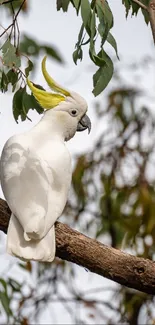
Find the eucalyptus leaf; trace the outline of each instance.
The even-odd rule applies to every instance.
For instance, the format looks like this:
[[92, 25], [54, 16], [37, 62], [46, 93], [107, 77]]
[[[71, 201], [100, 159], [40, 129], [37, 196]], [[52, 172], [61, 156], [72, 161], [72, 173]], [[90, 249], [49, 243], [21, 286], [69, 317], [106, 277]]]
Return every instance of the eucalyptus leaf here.
[[26, 119], [25, 114], [23, 114], [22, 102], [25, 89], [25, 86], [24, 88], [20, 87], [16, 92], [14, 95], [13, 100], [13, 105], [12, 110], [13, 108], [13, 114], [16, 121], [18, 124], [18, 119], [20, 115], [22, 119], [22, 120]]
[[57, 0], [57, 10], [59, 11], [61, 9], [65, 12], [67, 12], [70, 1], [71, 0]]
[[77, 15], [78, 15], [80, 7], [81, 0], [73, 0], [71, 1], [73, 5], [76, 9]]
[[109, 57], [109, 64], [106, 64], [97, 70], [93, 77], [94, 87], [93, 92], [94, 96], [98, 96], [107, 86], [112, 77], [113, 73], [113, 63]]
[[8, 317], [13, 315], [12, 310], [10, 308], [10, 300], [6, 292], [2, 291], [0, 293], [0, 301]]
[[89, 35], [91, 34], [90, 31], [90, 27], [91, 15], [92, 17], [90, 2], [88, 0], [85, 0], [81, 1], [81, 15], [83, 22], [84, 26], [86, 30]]
[[3, 60], [3, 64], [11, 68], [14, 67], [19, 68], [21, 64], [21, 60], [19, 56], [17, 56], [16, 52], [16, 48], [11, 44], [9, 40], [7, 40], [3, 45], [1, 49], [3, 54], [2, 57]]
[[116, 53], [118, 60], [119, 58], [118, 53], [116, 40], [114, 39], [113, 35], [109, 32], [107, 37], [107, 41], [114, 49]]
[[5, 73], [3, 72], [2, 71], [0, 82], [0, 90], [5, 93], [8, 89], [8, 83], [9, 85], [8, 79]]
[[32, 71], [33, 67], [33, 63], [29, 58], [28, 63], [28, 65], [26, 69], [25, 70], [25, 74], [27, 78], [29, 76], [29, 72]]

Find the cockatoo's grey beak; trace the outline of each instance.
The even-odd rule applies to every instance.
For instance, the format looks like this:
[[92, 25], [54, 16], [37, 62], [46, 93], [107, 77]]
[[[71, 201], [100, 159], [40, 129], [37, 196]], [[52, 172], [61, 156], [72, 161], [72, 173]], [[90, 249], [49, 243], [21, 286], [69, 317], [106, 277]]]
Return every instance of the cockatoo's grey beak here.
[[77, 131], [83, 131], [87, 129], [88, 129], [88, 133], [90, 133], [91, 129], [91, 122], [88, 116], [85, 114], [81, 119], [78, 124], [77, 129]]

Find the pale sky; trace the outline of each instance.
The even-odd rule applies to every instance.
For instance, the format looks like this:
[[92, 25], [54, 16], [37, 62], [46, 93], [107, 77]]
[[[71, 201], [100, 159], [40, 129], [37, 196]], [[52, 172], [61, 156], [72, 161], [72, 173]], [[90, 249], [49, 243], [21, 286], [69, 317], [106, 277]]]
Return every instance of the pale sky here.
[[[97, 135], [95, 115], [92, 103], [94, 100], [92, 93], [92, 75], [95, 70], [86, 52], [83, 63], [79, 63], [76, 67], [72, 60], [72, 53], [76, 42], [81, 21], [76, 15], [72, 6], [68, 13], [56, 12], [55, 1], [48, 0], [44, 1], [38, 0], [39, 1], [32, 0], [30, 3], [30, 10], [29, 15], [22, 15], [19, 20], [20, 30], [42, 42], [46, 42], [55, 45], [66, 61], [66, 64], [61, 66], [53, 60], [49, 59], [47, 61], [48, 70], [56, 81], [65, 86], [80, 93], [88, 102], [89, 107], [88, 114], [92, 120], [92, 131], [90, 135], [79, 133], [67, 144], [71, 153], [79, 152], [93, 148], [93, 142]], [[153, 55], [154, 49], [150, 29], [144, 22], [142, 15], [140, 14], [135, 18], [125, 18], [125, 9], [122, 5], [122, 0], [108, 0], [114, 15], [115, 24], [112, 32], [117, 41], [119, 54], [121, 59], [120, 65], [125, 61], [129, 61], [139, 62], [144, 55]], [[41, 117], [33, 112], [29, 115], [33, 121], [32, 123], [28, 121], [16, 123], [14, 120], [11, 112], [12, 94], [0, 94], [0, 153], [8, 137], [14, 134], [22, 132], [31, 128]], [[104, 283], [112, 283], [100, 277], [87, 272], [82, 268], [77, 267], [77, 284], [80, 288], [87, 287], [103, 286]], [[153, 89], [155, 85], [154, 74], [153, 70], [146, 76], [142, 75], [140, 82], [146, 90]], [[31, 77], [33, 81], [42, 84], [47, 90], [47, 86], [41, 74], [40, 65], [43, 54], [38, 60], [38, 69], [36, 75]], [[8, 265], [10, 260], [16, 263], [16, 259], [8, 257], [5, 253], [0, 256], [0, 263], [3, 262], [5, 267]], [[3, 26], [7, 27], [7, 21], [6, 17], [2, 15], [1, 21]], [[40, 320], [40, 324], [50, 319], [48, 313]], [[71, 323], [66, 315], [66, 324]], [[110, 52], [114, 57], [114, 51], [110, 48]], [[128, 79], [128, 74], [123, 77]], [[1, 249], [5, 252], [5, 246]], [[112, 87], [112, 82], [108, 87]], [[129, 81], [132, 84], [132, 80]], [[135, 85], [135, 80], [133, 82]]]

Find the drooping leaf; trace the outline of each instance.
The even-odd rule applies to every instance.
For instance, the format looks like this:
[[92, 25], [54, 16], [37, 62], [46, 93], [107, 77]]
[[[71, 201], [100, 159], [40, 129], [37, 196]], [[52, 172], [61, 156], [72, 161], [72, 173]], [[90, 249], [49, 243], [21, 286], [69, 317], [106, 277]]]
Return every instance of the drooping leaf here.
[[8, 283], [11, 287], [13, 290], [13, 291], [18, 292], [20, 292], [22, 285], [23, 284], [21, 284], [15, 280], [11, 278], [8, 278]]
[[25, 87], [23, 88], [20, 87], [16, 92], [14, 95], [13, 100], [13, 105], [12, 110], [13, 108], [13, 114], [16, 121], [18, 124], [18, 119], [20, 115], [21, 117], [21, 119], [24, 120], [26, 119], [25, 113], [23, 113], [22, 101], [24, 92], [25, 91]]
[[76, 10], [77, 14], [78, 15], [80, 7], [81, 0], [71, 0], [72, 3]]
[[61, 9], [65, 12], [67, 12], [70, 1], [71, 0], [57, 0], [57, 10], [59, 11]]
[[5, 93], [8, 89], [8, 79], [5, 73], [3, 72], [1, 73], [0, 82], [0, 90]]
[[[6, 293], [7, 292], [7, 284], [6, 281], [3, 278], [0, 278], [0, 285], [2, 285]], [[1, 287], [1, 286], [0, 287]]]
[[43, 109], [36, 100], [34, 96], [32, 94], [30, 95], [25, 91], [23, 95], [23, 97], [22, 102], [24, 111], [26, 115], [27, 115], [30, 109], [36, 109], [36, 110], [39, 114], [43, 113], [44, 110]]
[[[126, 9], [126, 18], [128, 15], [130, 10], [132, 11], [132, 15], [137, 15], [139, 10], [141, 10], [144, 17], [144, 19], [147, 25], [149, 23], [150, 19], [149, 20], [149, 15], [148, 11], [142, 8], [141, 7], [141, 6], [133, 1], [129, 0], [122, 0], [122, 5], [123, 3]], [[149, 4], [150, 0], [141, 0], [142, 4], [143, 4], [147, 7]]]
[[2, 291], [0, 293], [0, 301], [4, 309], [6, 314], [8, 317], [9, 319], [9, 316], [12, 316], [12, 310], [10, 308], [10, 300], [6, 292]]
[[79, 48], [78, 46], [77, 51], [76, 49], [73, 53], [73, 60], [76, 65], [77, 63], [77, 61], [80, 60], [81, 61], [83, 57], [83, 52], [80, 46]]
[[130, 0], [122, 0], [122, 4], [124, 4], [126, 11], [126, 17], [127, 17], [131, 7], [131, 3]]
[[85, 28], [88, 34], [91, 35], [90, 30], [90, 28], [91, 14], [92, 16], [90, 2], [88, 0], [85, 0], [81, 2], [81, 15], [83, 22]]
[[76, 65], [78, 60], [82, 60], [83, 56], [82, 45], [83, 39], [84, 25], [82, 22], [82, 25], [80, 29], [78, 37], [78, 41], [75, 46], [76, 49], [75, 50], [73, 53], [73, 60]]
[[15, 70], [11, 69], [12, 70], [9, 70], [6, 76], [7, 76], [8, 82], [9, 83], [11, 83], [13, 87], [12, 88], [14, 92], [14, 89], [17, 83], [18, 79], [18, 74]]
[[9, 40], [7, 40], [4, 44], [1, 49], [3, 54], [2, 56], [3, 64], [11, 68], [15, 67], [18, 68], [19, 68], [21, 64], [21, 60], [19, 56], [17, 56], [16, 52], [16, 48], [11, 44]]
[[109, 57], [109, 62], [104, 65], [105, 66], [100, 67], [94, 75], [93, 78], [94, 87], [93, 92], [94, 95], [97, 96], [106, 88], [108, 84], [112, 77], [113, 73], [113, 63], [111, 59]]
[[109, 31], [107, 38], [107, 42], [110, 43], [110, 44], [114, 49], [116, 53], [118, 60], [119, 58], [118, 53], [116, 40], [115, 40], [113, 36]]
[[143, 9], [142, 8], [142, 13], [144, 17], [144, 19], [147, 25], [148, 25], [148, 24], [150, 20], [148, 11], [147, 11]]
[[45, 51], [45, 53], [53, 59], [54, 59], [60, 63], [64, 63], [64, 61], [62, 57], [58, 51], [52, 46], [45, 45], [41, 45], [40, 48], [41, 49]]
[[112, 12], [107, 2], [107, 1], [96, 0], [96, 8], [98, 16], [100, 21], [102, 21], [103, 17], [104, 18], [104, 22], [108, 24], [109, 31], [113, 26], [113, 17]]
[[60, 63], [62, 63], [64, 62], [62, 57], [58, 51], [54, 46], [50, 46], [49, 44], [43, 44], [45, 43], [38, 44], [38, 42], [34, 39], [26, 35], [24, 35], [21, 42], [20, 43], [20, 49], [21, 53], [25, 53], [28, 56], [35, 56], [35, 57], [39, 56], [40, 52], [44, 51], [46, 54], [52, 58]]
[[28, 115], [27, 115], [30, 109], [34, 109], [40, 114], [42, 114], [44, 110], [43, 109], [36, 100], [32, 94], [30, 96], [26, 91], [26, 87], [22, 88], [21, 86], [15, 94], [14, 93], [13, 102], [13, 114], [16, 121], [18, 124], [18, 119], [20, 116], [22, 121], [29, 119]]
[[33, 67], [33, 64], [31, 60], [29, 58], [28, 63], [28, 65], [25, 69], [25, 74], [27, 78], [29, 76], [29, 72], [32, 71]]
[[35, 56], [39, 55], [40, 48], [37, 42], [33, 39], [26, 35], [24, 35], [21, 42], [20, 43], [20, 52], [24, 53], [29, 56], [29, 55], [33, 55]]

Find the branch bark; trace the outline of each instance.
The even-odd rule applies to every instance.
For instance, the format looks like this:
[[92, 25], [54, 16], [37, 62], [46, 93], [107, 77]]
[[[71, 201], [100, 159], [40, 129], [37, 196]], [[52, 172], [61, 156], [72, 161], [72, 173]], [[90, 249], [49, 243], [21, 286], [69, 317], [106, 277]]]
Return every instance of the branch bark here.
[[141, 0], [131, 0], [136, 3], [137, 3], [140, 7], [148, 12], [150, 21], [151, 31], [152, 29], [152, 34], [154, 42], [155, 45], [155, 0], [150, 0], [149, 5], [147, 6], [142, 3]]
[[[155, 263], [150, 260], [136, 257], [113, 248], [102, 244], [96, 240], [90, 238], [72, 229], [68, 226], [59, 222], [56, 222], [56, 255], [60, 258], [77, 264], [84, 267], [92, 272], [100, 275], [116, 282], [122, 285], [150, 294], [155, 294]], [[0, 199], [0, 230], [6, 233], [10, 217], [10, 211], [5, 200]]]
[[149, 4], [148, 10], [149, 14], [151, 28], [154, 42], [155, 45], [155, 0], [151, 0]]

